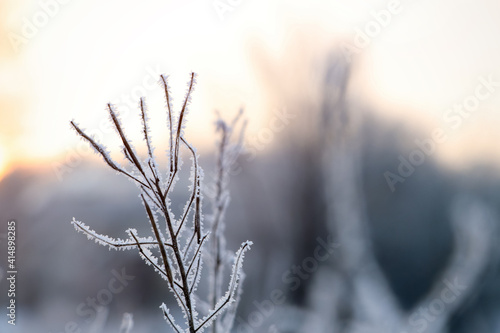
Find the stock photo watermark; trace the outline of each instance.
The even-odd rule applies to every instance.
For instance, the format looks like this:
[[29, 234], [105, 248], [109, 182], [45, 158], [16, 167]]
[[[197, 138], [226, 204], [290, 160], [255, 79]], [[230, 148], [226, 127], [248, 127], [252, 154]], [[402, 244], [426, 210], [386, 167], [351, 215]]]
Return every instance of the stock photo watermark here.
[[467, 96], [461, 101], [455, 104], [444, 112], [442, 119], [447, 127], [440, 127], [433, 129], [430, 137], [420, 140], [415, 138], [414, 142], [417, 147], [404, 156], [400, 154], [398, 158], [399, 165], [394, 172], [388, 170], [384, 172], [384, 177], [391, 192], [395, 192], [397, 183], [404, 183], [407, 178], [414, 174], [418, 166], [423, 165], [427, 158], [431, 157], [437, 150], [437, 147], [445, 143], [449, 140], [449, 134], [450, 130], [457, 130], [461, 128], [465, 120], [471, 117], [475, 111], [479, 108], [480, 104], [492, 96], [500, 86], [500, 82], [494, 80], [491, 74], [487, 77], [481, 76], [478, 79], [479, 83], [476, 86], [473, 93]]
[[40, 30], [47, 26], [52, 19], [57, 16], [63, 6], [72, 1], [70, 0], [38, 0], [38, 9], [33, 14], [28, 17], [23, 17], [19, 33], [11, 32], [8, 33], [8, 38], [13, 49], [16, 53], [31, 40], [39, 34]]
[[[121, 293], [130, 282], [137, 278], [133, 275], [126, 274], [126, 268], [122, 268], [119, 271], [115, 269], [111, 270], [112, 279], [110, 278], [105, 288], [100, 289], [95, 295], [94, 297], [87, 297], [84, 302], [78, 304], [75, 311], [78, 316], [83, 320], [85, 324], [89, 324], [96, 320], [99, 311], [103, 311], [114, 299], [116, 295]], [[69, 321], [65, 323], [63, 332], [62, 330], [57, 333], [82, 333], [81, 324], [79, 324], [75, 321]]]
[[[273, 110], [273, 115], [270, 119], [266, 127], [261, 128], [256, 134], [250, 137], [244, 148], [244, 153], [243, 155], [246, 162], [252, 162], [257, 157], [258, 153], [262, 151], [273, 142], [277, 134], [282, 132], [290, 125], [291, 121], [297, 117], [297, 115], [288, 111], [286, 107], [281, 107], [283, 108]], [[242, 171], [242, 167], [237, 161], [236, 164], [230, 169], [231, 175], [239, 175]]]
[[277, 134], [284, 131], [286, 128], [297, 115], [288, 111], [286, 107], [282, 107], [273, 111], [273, 117], [268, 121], [268, 126], [260, 129], [256, 135], [250, 138], [250, 142], [246, 148], [247, 156], [247, 161], [251, 161], [255, 159], [259, 151], [261, 151], [272, 142]]
[[[297, 115], [288, 111], [286, 107], [283, 107], [279, 109], [274, 109], [273, 114], [266, 126], [262, 128], [254, 135], [249, 138], [248, 143], [243, 144], [242, 151], [244, 152], [238, 156], [242, 159], [235, 158], [237, 159], [232, 162], [230, 167], [225, 170], [225, 175], [230, 176], [237, 176], [243, 171], [243, 167], [241, 164], [241, 159], [248, 163], [253, 161], [257, 157], [258, 153], [264, 150], [275, 139], [276, 135], [285, 130], [290, 125], [292, 120], [296, 118]], [[216, 191], [216, 186], [217, 173], [209, 173], [212, 180], [208, 185], [203, 187], [204, 194], [211, 198]]]
[[401, 0], [392, 0], [386, 3], [385, 9], [375, 10], [371, 10], [369, 13], [371, 19], [365, 23], [363, 27], [358, 27], [354, 28], [354, 35], [351, 42], [342, 42], [340, 45], [341, 50], [347, 62], [351, 62], [354, 55], [358, 55], [365, 49], [371, 45], [373, 39], [377, 38], [382, 33], [384, 29], [388, 27], [392, 21], [394, 16], [398, 15], [403, 10]]
[[[337, 250], [341, 245], [334, 241], [332, 235], [328, 235], [326, 239], [319, 237], [316, 238], [317, 244], [312, 255], [303, 259], [299, 265], [293, 265], [282, 274], [282, 282], [287, 286], [285, 291], [278, 288], [271, 291], [269, 298], [261, 301], [254, 300], [253, 305], [255, 310], [248, 314], [245, 320], [239, 316], [236, 319], [237, 326], [236, 333], [247, 333], [254, 332], [254, 329], [262, 326], [267, 318], [273, 314], [277, 306], [286, 303], [287, 293], [296, 291], [304, 281], [309, 279], [318, 269], [321, 262], [328, 260]], [[270, 332], [277, 332], [277, 327], [270, 327]]]
[[467, 286], [460, 283], [456, 277], [453, 281], [447, 279], [443, 281], [444, 287], [438, 297], [435, 298], [425, 305], [419, 307], [409, 318], [409, 324], [411, 327], [411, 332], [403, 331], [400, 333], [413, 333], [415, 332], [420, 333], [426, 331], [430, 324], [437, 320], [439, 316], [441, 316], [452, 303], [454, 303], [461, 294], [467, 290]]
[[7, 222], [7, 245], [6, 251], [7, 257], [7, 266], [8, 268], [6, 272], [7, 288], [8, 286], [7, 295], [8, 303], [7, 310], [8, 324], [15, 326], [16, 324], [16, 291], [17, 293], [16, 284], [17, 276], [16, 247], [17, 238], [16, 231], [16, 221], [12, 220]]
[[240, 6], [243, 1], [241, 0], [214, 0], [212, 4], [213, 7], [218, 16], [221, 21], [224, 21], [225, 19], [226, 14], [229, 13], [233, 12], [236, 8]]

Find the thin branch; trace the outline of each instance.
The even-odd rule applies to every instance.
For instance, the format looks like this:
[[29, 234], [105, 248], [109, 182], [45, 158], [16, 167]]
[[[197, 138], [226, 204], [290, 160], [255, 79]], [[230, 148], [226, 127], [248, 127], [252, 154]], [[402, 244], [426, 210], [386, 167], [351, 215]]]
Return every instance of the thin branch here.
[[[141, 115], [143, 126], [144, 138], [146, 142], [149, 156], [152, 161], [156, 160], [155, 159], [153, 153], [153, 151], [148, 132], [149, 132], [149, 129], [147, 123], [147, 115], [145, 102], [143, 97], [142, 99], [141, 97], [140, 102]], [[153, 168], [152, 171], [154, 173]]]
[[[106, 245], [117, 250], [121, 248], [134, 247], [138, 245], [135, 241], [119, 239], [119, 238], [113, 241], [112, 242], [111, 238], [105, 235], [96, 233], [95, 231], [92, 231], [82, 222], [74, 220], [73, 223], [76, 229], [84, 233], [89, 237], [96, 240], [103, 245]], [[158, 242], [150, 240], [152, 241], [138, 241], [139, 245], [150, 247], [154, 247], [158, 246]], [[172, 244], [165, 242], [164, 245], [167, 246], [172, 247]]]
[[190, 251], [189, 251], [194, 239], [195, 235], [196, 235], [196, 231], [194, 230], [193, 229], [193, 233], [183, 252], [183, 259], [185, 260], [187, 256]]
[[193, 158], [194, 173], [193, 178], [193, 187], [191, 196], [188, 204], [184, 212], [177, 230], [176, 237], [179, 233], [190, 211], [193, 201], [196, 201], [195, 204], [194, 229], [197, 236], [197, 243], [200, 244], [201, 230], [201, 216], [200, 182], [198, 169], [199, 167], [196, 153], [193, 147], [182, 137], [181, 138], [182, 142], [186, 145], [192, 154]]
[[175, 164], [177, 168], [178, 162], [179, 150], [180, 142], [180, 138], [182, 134], [182, 130], [184, 119], [184, 115], [186, 111], [188, 103], [190, 102], [191, 94], [192, 91], [194, 86], [195, 80], [195, 72], [191, 73], [191, 77], [188, 90], [179, 116], [177, 132], [176, 131], [175, 150]]
[[239, 279], [242, 261], [245, 253], [250, 247], [254, 243], [248, 241], [243, 243], [236, 255], [235, 262], [233, 266], [231, 278], [226, 296], [218, 306], [207, 316], [203, 319], [195, 331], [197, 331], [204, 327], [207, 324], [212, 321], [225, 306], [232, 301]]
[[161, 80], [163, 84], [167, 106], [168, 115], [169, 137], [169, 150], [170, 152], [169, 156], [170, 160], [170, 174], [174, 173], [173, 172], [173, 167], [174, 165], [173, 160], [174, 156], [173, 147], [174, 149], [173, 140], [173, 134], [174, 136], [171, 106], [169, 91], [169, 89], [167, 79], [168, 78], [163, 75], [161, 75]]
[[189, 288], [189, 292], [191, 295], [194, 289], [197, 284], [198, 277], [200, 269], [201, 263], [201, 256], [199, 256], [197, 262], [197, 267], [195, 273], [193, 277], [193, 281], [191, 287]]
[[[160, 233], [156, 224], [156, 220], [146, 200], [142, 194], [141, 193], [141, 197], [143, 201], [148, 216], [154, 232], [156, 238], [159, 244], [163, 244], [163, 237]], [[168, 258], [166, 250], [164, 246], [160, 246], [159, 248], [163, 261], [169, 282], [172, 284], [173, 282], [173, 278], [172, 273], [169, 262], [168, 263]], [[172, 246], [175, 250], [173, 243]]]
[[107, 153], [104, 148], [97, 143], [90, 137], [86, 134], [72, 121], [70, 123], [80, 136], [86, 140], [104, 160], [111, 168], [125, 175], [143, 186], [148, 186], [141, 181], [133, 176], [123, 169], [117, 164], [111, 158]]
[[175, 321], [168, 311], [168, 309], [164, 303], [159, 307], [162, 309], [164, 316], [164, 317], [173, 329], [175, 329], [176, 332], [180, 333], [182, 332], [182, 328], [175, 323]]
[[[147, 187], [142, 186], [141, 189], [142, 190], [144, 194], [146, 194], [149, 199], [154, 203], [157, 208], [161, 209], [162, 205], [161, 204], [162, 201], [160, 200], [158, 203], [158, 199], [151, 197], [151, 196], [148, 191], [149, 188]], [[153, 191], [154, 194], [157, 194], [155, 193], [157, 192]]]
[[[148, 254], [146, 254], [141, 246], [140, 242], [138, 241], [137, 236], [133, 233], [135, 232], [130, 231], [130, 235], [135, 241], [139, 251], [148, 262], [158, 271], [163, 275], [168, 278], [168, 274], [166, 273], [164, 269], [163, 269], [153, 260], [152, 260]], [[171, 283], [173, 282], [169, 280], [170, 284]]]
[[197, 251], [196, 249], [194, 256], [193, 254], [193, 259], [191, 261], [190, 265], [187, 270], [186, 275], [189, 276], [190, 271], [192, 267], [192, 265], [198, 255], [203, 244], [208, 235], [208, 234], [204, 236], [198, 246]]
[[129, 143], [121, 127], [121, 125], [119, 120], [115, 112], [112, 108], [111, 104], [108, 103], [108, 109], [113, 123], [123, 143], [125, 148], [129, 155], [132, 160], [133, 163], [145, 178], [145, 174], [141, 164], [136, 156], [132, 146]]

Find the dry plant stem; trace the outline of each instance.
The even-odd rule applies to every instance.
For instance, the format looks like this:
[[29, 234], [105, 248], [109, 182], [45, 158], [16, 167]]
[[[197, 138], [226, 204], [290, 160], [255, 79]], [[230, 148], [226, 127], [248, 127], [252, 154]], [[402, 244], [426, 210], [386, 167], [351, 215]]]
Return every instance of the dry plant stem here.
[[[246, 127], [246, 122], [243, 123], [238, 141], [232, 146], [231, 141], [232, 134], [239, 120], [241, 119], [242, 112], [241, 110], [229, 125], [218, 115], [219, 119], [217, 123], [221, 136], [218, 148], [217, 171], [215, 194], [213, 201], [213, 216], [211, 229], [212, 241], [213, 266], [212, 268], [213, 272], [209, 295], [212, 307], [222, 295], [222, 278], [225, 261], [224, 257], [226, 250], [223, 234], [224, 224], [224, 217], [228, 203], [228, 195], [229, 191], [228, 186], [229, 175], [232, 165], [241, 152], [243, 135]], [[212, 332], [215, 333], [219, 332], [219, 325], [217, 319], [212, 326]]]
[[[226, 297], [226, 298], [217, 308], [212, 314], [205, 319], [200, 326], [200, 327], [210, 320], [211, 320], [214, 315], [227, 304], [230, 302], [230, 297]], [[247, 243], [242, 246], [240, 254], [238, 255], [236, 259], [236, 263], [240, 262], [242, 261], [244, 252], [251, 245]], [[230, 289], [231, 293], [235, 293], [237, 286], [238, 288], [237, 283], [240, 281], [237, 279], [233, 279], [230, 283], [229, 291]]]
[[[178, 238], [174, 230], [170, 213], [166, 205], [167, 196], [163, 194], [159, 184], [159, 180], [156, 176], [157, 173], [153, 173], [155, 187], [151, 184], [150, 180], [146, 175], [134, 151], [128, 142], [117, 118], [110, 105], [108, 105], [112, 119], [124, 145], [129, 157], [148, 183], [148, 187], [157, 197], [160, 201], [161, 209], [166, 220], [166, 224], [172, 241], [172, 247], [176, 262], [179, 269], [182, 282], [182, 290], [184, 297], [185, 303], [188, 313], [188, 319], [190, 332], [195, 332], [191, 299], [189, 292], [187, 278], [184, 265], [179, 248], [178, 242]], [[157, 241], [160, 245], [159, 247], [169, 282], [174, 290], [173, 279], [164, 244], [161, 239], [160, 233], [152, 212], [143, 195], [141, 195]], [[194, 72], [191, 77], [191, 81], [189, 91], [180, 116], [176, 140], [176, 145], [174, 153], [175, 159], [174, 173], [172, 175], [169, 184], [170, 187], [178, 169], [179, 147], [179, 139], [181, 132], [183, 115], [185, 111], [188, 98], [191, 92], [194, 80]], [[145, 137], [148, 147], [151, 146], [147, 135], [147, 131], [145, 126]], [[143, 103], [141, 101], [141, 109], [144, 121], [145, 120]]]
[[[97, 233], [81, 222], [73, 220], [74, 227], [102, 245], [115, 249], [130, 249], [137, 248], [142, 258], [156, 270], [167, 282], [186, 318], [187, 332], [193, 333], [205, 330], [219, 314], [227, 309], [227, 305], [235, 301], [235, 292], [239, 285], [243, 257], [251, 242], [245, 242], [236, 254], [229, 286], [226, 296], [213, 304], [213, 310], [209, 311], [205, 318], [198, 320], [192, 300], [193, 292], [198, 284], [202, 261], [202, 250], [208, 235], [202, 235], [201, 189], [201, 170], [195, 150], [182, 136], [185, 117], [195, 81], [195, 74], [192, 72], [186, 96], [176, 124], [172, 112], [169, 89], [166, 78], [162, 74], [161, 79], [164, 88], [167, 105], [169, 136], [169, 166], [167, 181], [162, 180], [161, 173], [155, 161], [154, 150], [149, 132], [145, 99], [140, 99], [140, 107], [143, 133], [147, 148], [148, 158], [142, 163], [131, 142], [127, 138], [117, 115], [112, 106], [108, 103], [108, 111], [112, 122], [123, 144], [122, 152], [134, 171], [128, 171], [113, 160], [109, 155], [106, 148], [85, 133], [75, 122], [71, 121], [72, 126], [80, 137], [89, 143], [111, 168], [133, 180], [141, 190], [140, 196], [153, 232], [153, 237], [145, 238], [138, 235], [136, 229], [128, 229], [129, 240], [115, 239]], [[186, 146], [192, 156], [192, 191], [190, 197], [180, 218], [176, 220], [170, 210], [169, 194], [174, 186], [179, 168], [180, 148], [181, 143]], [[185, 330], [177, 324], [166, 306], [161, 305], [166, 320], [177, 333]], [[192, 234], [185, 240], [182, 233], [188, 226], [188, 217], [193, 211]], [[151, 252], [150, 247], [159, 249], [161, 265]], [[160, 228], [157, 213], [165, 220], [165, 229]], [[182, 247], [181, 242], [187, 243]]]
[[[221, 241], [218, 228], [224, 213], [226, 204], [223, 199], [223, 188], [225, 180], [224, 160], [228, 138], [227, 127], [223, 125], [222, 128], [222, 137], [219, 148], [218, 171], [218, 176], [216, 184], [215, 209], [214, 218], [212, 228], [212, 235], [214, 235], [213, 242], [213, 251], [216, 255], [214, 267], [214, 277], [212, 303], [214, 306], [219, 296], [217, 287], [219, 278], [219, 272], [221, 269], [221, 250], [220, 246]], [[214, 332], [216, 332], [214, 324]]]
[[[224, 124], [222, 127], [222, 137], [219, 148], [218, 172], [218, 176], [216, 185], [215, 210], [212, 228], [213, 241], [212, 248], [212, 253], [215, 254], [213, 269], [213, 279], [210, 293], [212, 294], [211, 301], [212, 306], [215, 306], [217, 300], [220, 296], [220, 287], [219, 289], [221, 271], [223, 267], [221, 255], [221, 240], [218, 228], [225, 210], [225, 203], [222, 198], [223, 186], [225, 178], [224, 160], [225, 154], [225, 148], [227, 145], [227, 128]], [[212, 327], [212, 332], [217, 333], [217, 321], [215, 321]]]

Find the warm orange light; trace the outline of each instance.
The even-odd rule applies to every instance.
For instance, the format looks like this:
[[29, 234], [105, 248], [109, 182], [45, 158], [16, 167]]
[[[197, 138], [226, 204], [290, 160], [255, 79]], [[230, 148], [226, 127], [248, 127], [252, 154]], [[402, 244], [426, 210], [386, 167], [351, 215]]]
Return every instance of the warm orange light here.
[[3, 147], [0, 146], [0, 181], [4, 177], [7, 171], [7, 167], [8, 165], [7, 161], [7, 157], [3, 148]]

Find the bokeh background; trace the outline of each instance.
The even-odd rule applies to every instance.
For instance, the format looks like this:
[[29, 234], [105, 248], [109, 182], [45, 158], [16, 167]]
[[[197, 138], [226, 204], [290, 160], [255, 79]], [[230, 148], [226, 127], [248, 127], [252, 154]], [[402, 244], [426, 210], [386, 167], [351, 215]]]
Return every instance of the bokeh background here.
[[[163, 92], [158, 82], [160, 73], [169, 75], [175, 106], [179, 111], [191, 70], [199, 74], [185, 136], [198, 148], [208, 185], [215, 175], [216, 111], [229, 120], [243, 107], [248, 124], [245, 139], [246, 150], [237, 162], [239, 168], [231, 180], [232, 199], [227, 218], [227, 242], [234, 251], [247, 238], [256, 243], [247, 256], [243, 297], [234, 332], [286, 332], [401, 332], [398, 325], [364, 322], [356, 314], [355, 292], [351, 296], [325, 270], [342, 271], [342, 258], [356, 249], [343, 244], [338, 212], [354, 198], [368, 235], [369, 251], [402, 312], [411, 315], [439, 283], [461, 247], [452, 218], [457, 197], [465, 196], [485, 213], [487, 224], [471, 219], [467, 234], [482, 240], [464, 248], [474, 255], [478, 244], [489, 244], [481, 265], [471, 266], [467, 255], [458, 260], [462, 270], [478, 272], [460, 299], [425, 323], [445, 322], [436, 332], [500, 332], [500, 303], [498, 241], [500, 186], [500, 3], [494, 0], [308, 1], [261, 0], [245, 1], [116, 1], [0, 0], [0, 267], [2, 271], [0, 305], [6, 309], [6, 223], [14, 218], [18, 225], [18, 325], [8, 326], [5, 314], [0, 322], [1, 332], [65, 332], [67, 323], [74, 322], [82, 332], [117, 332], [124, 312], [134, 314], [135, 332], [169, 331], [157, 306], [171, 297], [161, 279], [132, 252], [110, 252], [76, 233], [70, 222], [74, 217], [111, 236], [124, 237], [127, 227], [147, 224], [135, 185], [116, 175], [77, 137], [68, 124], [72, 118], [106, 144], [118, 159], [119, 145], [104, 108], [109, 101], [116, 106], [132, 139], [140, 142], [138, 98], [146, 97], [158, 153], [167, 149]], [[100, 326], [76, 309], [107, 286], [115, 269], [137, 277], [108, 303], [105, 323]], [[340, 254], [321, 262], [294, 289], [283, 276], [313, 254], [320, 238], [337, 240]], [[355, 182], [338, 185], [329, 178], [342, 179], [334, 161], [347, 149], [355, 159]], [[273, 289], [284, 290], [286, 301], [268, 313], [257, 306], [270, 298]], [[180, 182], [172, 199], [180, 208], [187, 182]], [[433, 140], [431, 153], [417, 153], [439, 130], [442, 141]], [[355, 196], [345, 193], [347, 203], [334, 203], [351, 184], [359, 190]], [[420, 154], [424, 159], [404, 172], [410, 157]], [[416, 332], [432, 332], [419, 325], [406, 322]], [[328, 302], [346, 292], [344, 303]], [[348, 271], [341, 281], [357, 280]]]

